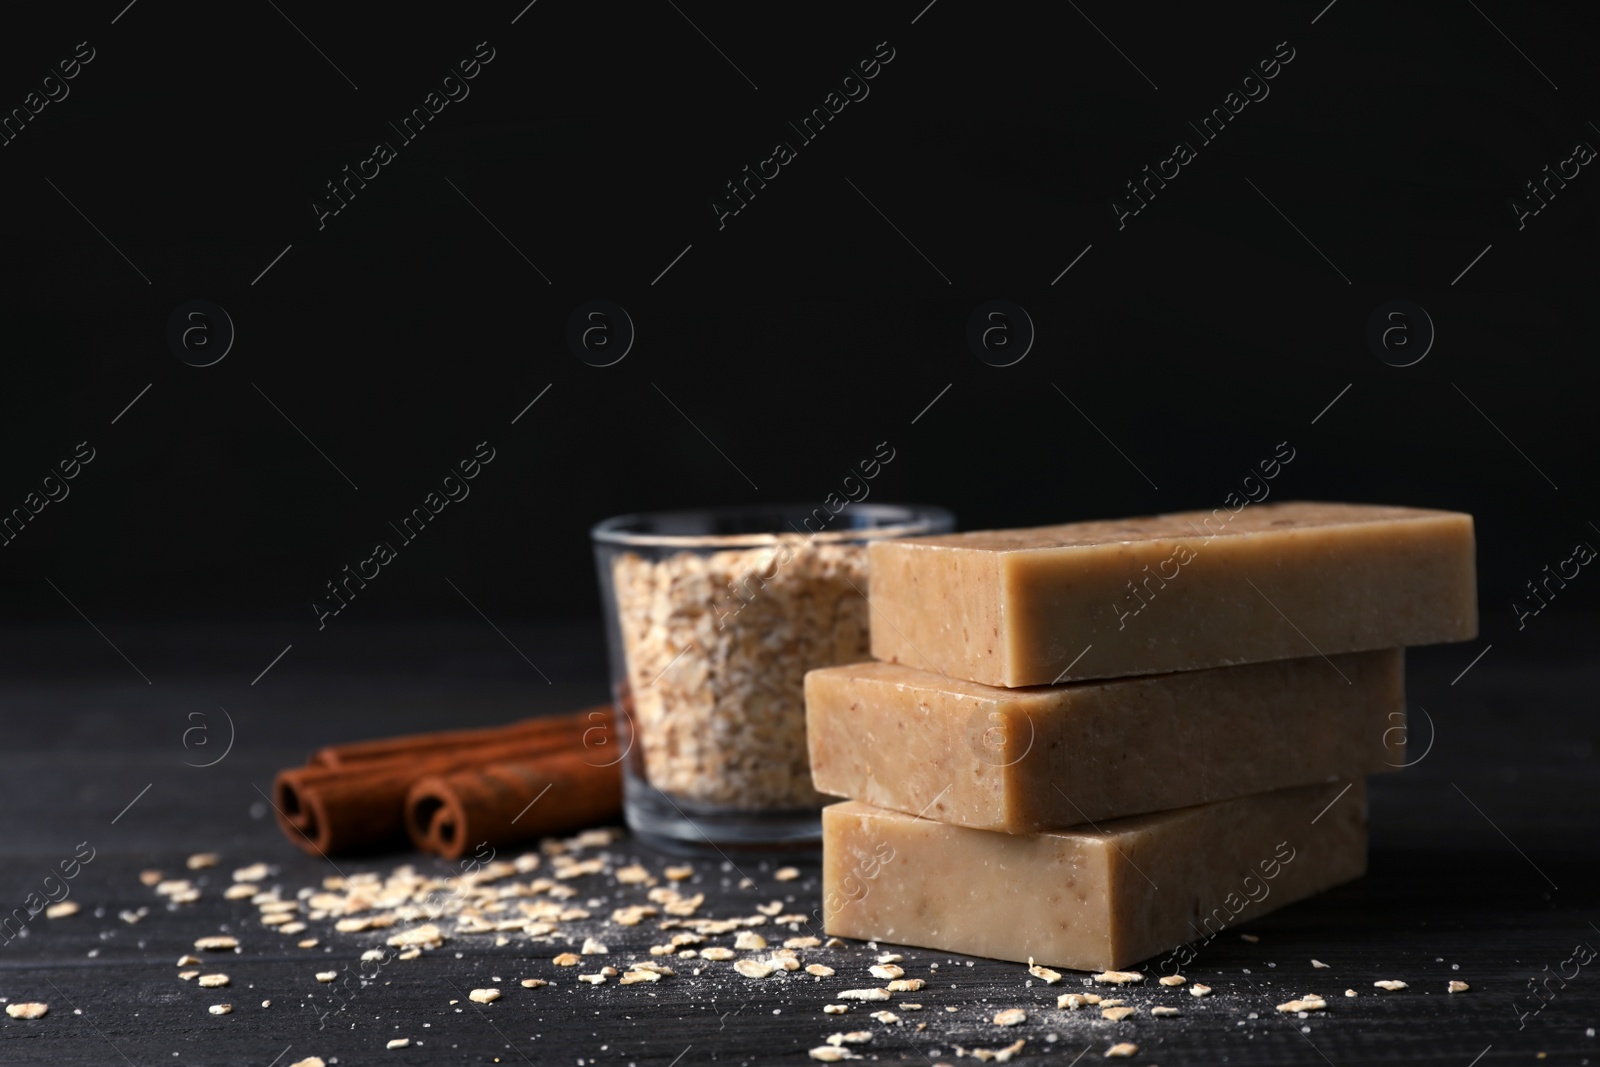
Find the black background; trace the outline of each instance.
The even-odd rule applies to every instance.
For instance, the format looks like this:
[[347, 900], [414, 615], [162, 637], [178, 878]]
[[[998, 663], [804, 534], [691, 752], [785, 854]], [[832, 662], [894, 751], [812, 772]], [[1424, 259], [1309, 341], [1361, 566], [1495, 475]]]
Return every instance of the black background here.
[[[6, 202], [3, 506], [19, 505], [41, 475], [86, 438], [99, 458], [4, 552], [4, 612], [29, 624], [66, 610], [37, 574], [48, 574], [92, 616], [271, 619], [302, 633], [327, 579], [358, 559], [481, 439], [501, 458], [340, 621], [467, 614], [447, 575], [493, 616], [598, 620], [586, 529], [609, 514], [666, 506], [820, 500], [883, 439], [899, 452], [874, 498], [947, 504], [967, 529], [1215, 506], [1281, 439], [1299, 452], [1274, 495], [1427, 504], [1476, 514], [1488, 632], [1510, 621], [1514, 591], [1595, 531], [1587, 380], [1596, 202], [1586, 169], [1520, 231], [1508, 202], [1581, 139], [1592, 143], [1590, 38], [1576, 10], [1506, 9], [1494, 21], [1540, 64], [1537, 70], [1471, 5], [1336, 6], [1325, 15], [1291, 6], [1084, 11], [1139, 65], [1137, 70], [1079, 14], [937, 4], [927, 12], [811, 6], [759, 19], [739, 8], [604, 7], [542, 2], [529, 10], [412, 14], [335, 9], [296, 20], [338, 71], [273, 8], [138, 3], [114, 25], [82, 8], [4, 36], [7, 108], [85, 38], [97, 57], [0, 155]], [[310, 204], [399, 120], [484, 39], [496, 59], [321, 231]], [[896, 58], [722, 230], [709, 203], [752, 165], [882, 40]], [[1153, 165], [1283, 40], [1296, 58], [1121, 231], [1109, 201]], [[625, 306], [639, 334], [626, 360], [603, 369], [578, 361], [564, 343], [568, 314], [593, 297]], [[167, 315], [196, 297], [225, 306], [238, 330], [233, 351], [215, 367], [187, 367], [165, 345]], [[967, 315], [992, 297], [1025, 306], [1039, 337], [1021, 364], [988, 367], [964, 343]], [[1368, 314], [1394, 298], [1425, 306], [1439, 337], [1421, 364], [1390, 368], [1365, 343]]]
[[[84, 440], [97, 458], [0, 553], [0, 795], [10, 900], [75, 840], [105, 840], [102, 896], [113, 909], [146, 899], [131, 872], [209, 846], [242, 862], [269, 857], [309, 885], [321, 871], [279, 842], [252, 787], [326, 741], [580, 706], [606, 692], [589, 526], [611, 514], [665, 507], [821, 501], [883, 441], [896, 450], [871, 499], [944, 505], [969, 529], [1217, 507], [1284, 440], [1296, 450], [1272, 494], [1469, 510], [1477, 518], [1482, 639], [1411, 654], [1411, 696], [1439, 733], [1427, 763], [1373, 781], [1373, 875], [1271, 919], [1289, 954], [1333, 960], [1342, 986], [1465, 960], [1486, 997], [1419, 1012], [1365, 1001], [1317, 1043], [1338, 1067], [1397, 1056], [1521, 1063], [1550, 1046], [1557, 1062], [1588, 1062], [1596, 1000], [1582, 985], [1521, 1032], [1510, 999], [1596, 921], [1596, 606], [1600, 581], [1585, 571], [1522, 629], [1511, 604], [1527, 582], [1599, 537], [1594, 455], [1596, 177], [1589, 165], [1520, 230], [1510, 201], [1581, 141], [1600, 146], [1592, 18], [1579, 4], [1048, 5], [581, 5], [562, 0], [427, 9], [117, 1], [6, 13], [0, 46], [0, 109], [9, 111], [84, 40], [96, 56], [0, 155], [0, 514], [18, 506]], [[125, 1009], [163, 988], [194, 922], [149, 927], [162, 984], [124, 930], [91, 980], [75, 942], [11, 946], [0, 970], [13, 1000], [46, 964], [137, 1062], [228, 1047], [193, 1005], [138, 1021]], [[312, 602], [485, 439], [497, 458], [322, 631]], [[895, 52], [869, 87], [722, 229], [710, 204], [882, 41]], [[321, 230], [311, 203], [357, 162], [484, 40], [495, 59]], [[196, 369], [167, 348], [168, 315], [195, 298], [224, 306], [238, 333], [225, 360]], [[624, 306], [638, 338], [623, 362], [595, 368], [567, 348], [568, 315], [593, 298]], [[967, 347], [968, 316], [993, 298], [1025, 307], [1038, 337], [1020, 364], [991, 367]], [[1368, 316], [1393, 299], [1422, 305], [1438, 333], [1425, 360], [1397, 369], [1367, 345]], [[731, 1059], [798, 1054], [821, 1035], [767, 1017], [762, 1031], [710, 1039], [668, 1012], [659, 1021]], [[1324, 1062], [1295, 1036], [1241, 1045], [1227, 1019], [1182, 1045], [1190, 1058]], [[1190, 129], [1283, 41], [1295, 57], [1210, 145]], [[239, 746], [215, 771], [184, 770], [190, 715], [228, 707]], [[1182, 139], [1199, 155], [1121, 230], [1110, 202]], [[53, 1042], [52, 1062], [98, 1062], [109, 1052], [91, 1033], [15, 1029]], [[591, 1011], [579, 1005], [560, 1053], [593, 1051]], [[248, 1049], [263, 1064], [286, 1041], [276, 1022]], [[680, 1050], [675, 1036], [628, 1053], [664, 1065]], [[384, 1004], [384, 1019], [432, 1003], [413, 989]], [[149, 781], [153, 788], [109, 831], [105, 822]], [[1216, 966], [1253, 965], [1232, 942]]]

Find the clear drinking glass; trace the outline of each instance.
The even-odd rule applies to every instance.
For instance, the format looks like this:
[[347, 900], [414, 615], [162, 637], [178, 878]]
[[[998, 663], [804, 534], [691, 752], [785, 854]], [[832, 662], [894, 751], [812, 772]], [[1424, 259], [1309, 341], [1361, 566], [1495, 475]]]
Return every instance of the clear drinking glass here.
[[950, 532], [954, 517], [942, 508], [854, 503], [836, 514], [823, 507], [789, 506], [676, 511], [616, 516], [592, 529], [603, 601], [619, 740], [623, 746], [625, 811], [629, 828], [661, 845], [694, 848], [812, 846], [821, 835], [818, 811], [827, 799], [812, 788], [806, 742], [802, 676], [810, 669], [870, 659], [866, 546], [873, 540]]

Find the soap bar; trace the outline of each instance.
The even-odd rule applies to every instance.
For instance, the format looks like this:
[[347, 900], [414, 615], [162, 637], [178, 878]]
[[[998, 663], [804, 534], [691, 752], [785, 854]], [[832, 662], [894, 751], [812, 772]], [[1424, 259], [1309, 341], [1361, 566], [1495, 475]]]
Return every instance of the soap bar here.
[[1477, 634], [1473, 523], [1468, 514], [1376, 505], [1288, 502], [1123, 520], [889, 540], [869, 547], [873, 657], [989, 684], [1011, 687], [1214, 667], [1251, 662], [1470, 639]]
[[955, 826], [854, 801], [828, 806], [823, 813], [823, 904], [827, 934], [883, 942], [1081, 970], [1122, 968], [1216, 935], [1224, 928], [1362, 875], [1366, 865], [1367, 823], [1364, 781], [1303, 786], [1156, 814], [1135, 816], [1081, 829], [1014, 835]]
[[1183, 807], [1285, 787], [1389, 771], [1405, 765], [1404, 651], [1393, 649], [1141, 677], [1010, 690], [953, 679], [901, 665], [873, 662], [810, 671], [804, 680], [811, 773], [818, 791], [965, 826], [1019, 834]]

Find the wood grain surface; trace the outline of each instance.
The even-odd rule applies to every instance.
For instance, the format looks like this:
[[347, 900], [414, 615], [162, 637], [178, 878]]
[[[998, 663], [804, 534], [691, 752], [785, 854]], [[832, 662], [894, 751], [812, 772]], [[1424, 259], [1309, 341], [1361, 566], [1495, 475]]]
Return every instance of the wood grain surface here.
[[[470, 726], [593, 701], [599, 685], [535, 686], [497, 664], [493, 632], [422, 626], [347, 637], [337, 659], [285, 672], [271, 691], [247, 687], [252, 652], [271, 645], [270, 633], [142, 631], [122, 646], [145, 669], [197, 642], [207, 670], [148, 687], [97, 661], [94, 634], [68, 629], [9, 636], [15, 664], [1, 685], [10, 739], [0, 759], [0, 890], [15, 908], [84, 840], [96, 850], [69, 885], [77, 916], [35, 920], [0, 950], [0, 997], [50, 1003], [50, 1014], [35, 1022], [0, 1017], [0, 1064], [288, 1064], [313, 1055], [338, 1063], [678, 1064], [810, 1062], [805, 1053], [836, 1031], [873, 1030], [859, 1054], [887, 1062], [956, 1063], [956, 1048], [998, 1048], [1025, 1038], [1019, 1061], [1096, 1062], [1115, 1041], [1136, 1042], [1138, 1064], [1477, 1064], [1582, 1063], [1600, 1056], [1600, 963], [1566, 964], [1578, 944], [1600, 945], [1600, 816], [1591, 697], [1600, 672], [1586, 655], [1600, 628], [1578, 627], [1526, 650], [1496, 648], [1452, 686], [1476, 646], [1423, 650], [1410, 656], [1414, 767], [1373, 781], [1371, 873], [1359, 881], [1251, 923], [1199, 947], [1184, 974], [1216, 991], [1203, 1001], [1150, 983], [1117, 993], [1141, 1012], [1119, 1023], [1054, 1007], [1057, 995], [1085, 987], [1080, 974], [1048, 988], [1017, 965], [889, 946], [802, 950], [801, 959], [836, 968], [828, 979], [799, 972], [750, 981], [724, 963], [673, 961], [680, 974], [655, 984], [588, 986], [550, 957], [591, 934], [608, 943], [614, 963], [665, 939], [652, 920], [625, 929], [603, 921], [613, 908], [645, 897], [603, 873], [570, 882], [596, 919], [568, 925], [552, 944], [459, 937], [415, 960], [393, 962], [336, 1006], [315, 971], [354, 969], [382, 934], [335, 935], [329, 922], [311, 924], [322, 944], [308, 951], [259, 924], [254, 907], [221, 896], [234, 868], [265, 861], [286, 895], [336, 873], [335, 864], [303, 855], [280, 838], [262, 798], [272, 770], [324, 743], [429, 726]], [[701, 917], [745, 917], [772, 900], [794, 913], [814, 913], [820, 904], [815, 860], [717, 854], [699, 858], [685, 890], [707, 894]], [[882, 984], [866, 968], [890, 949], [926, 988], [838, 1016], [821, 1013], [839, 990]], [[233, 933], [243, 949], [206, 960], [232, 977], [231, 987], [207, 990], [177, 979], [175, 962], [200, 935]], [[203, 883], [200, 901], [169, 909], [137, 876], [149, 867]], [[624, 836], [602, 851], [610, 869], [637, 861], [653, 872], [683, 861]], [[402, 853], [336, 865], [347, 874], [410, 863], [444, 875], [447, 863]], [[536, 638], [601, 677], [585, 640], [553, 630]], [[1306, 992], [1327, 997], [1328, 1009], [1300, 1020], [1273, 1007]], [[198, 850], [219, 852], [218, 867], [189, 873], [183, 859]], [[505, 992], [497, 1003], [474, 1005], [464, 992], [493, 984]], [[1025, 1007], [1028, 1022], [1001, 1029], [993, 1014]], [[227, 736], [226, 706], [237, 736], [231, 752], [210, 768]], [[1542, 1011], [1528, 993], [1529, 979], [1547, 979]], [[534, 991], [515, 984], [526, 976], [557, 983]], [[1409, 982], [1401, 993], [1374, 989], [1385, 978]], [[1178, 1017], [1151, 1018], [1156, 1003], [1179, 1007]], [[801, 877], [779, 882], [773, 872], [792, 862]], [[896, 1011], [901, 1025], [873, 1021], [876, 1009]], [[129, 925], [117, 913], [144, 907], [149, 914]], [[1447, 994], [1450, 979], [1468, 981], [1470, 992]], [[207, 1014], [220, 1001], [235, 1005], [226, 1017]], [[385, 1050], [400, 1035], [411, 1047]]]

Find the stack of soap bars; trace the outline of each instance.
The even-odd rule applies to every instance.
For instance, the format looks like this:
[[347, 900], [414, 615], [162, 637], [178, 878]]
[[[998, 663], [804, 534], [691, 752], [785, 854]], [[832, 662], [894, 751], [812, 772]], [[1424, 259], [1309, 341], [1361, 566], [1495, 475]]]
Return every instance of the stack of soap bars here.
[[1474, 528], [1467, 514], [1386, 506], [1295, 502], [1116, 521], [882, 541], [870, 548], [872, 662], [813, 671], [806, 676], [808, 743], [816, 788], [849, 800], [824, 809], [824, 923], [831, 934], [1084, 970], [1125, 967], [1364, 874], [1367, 848], [1365, 777], [1405, 764], [1404, 646], [1470, 639], [1477, 634]]

